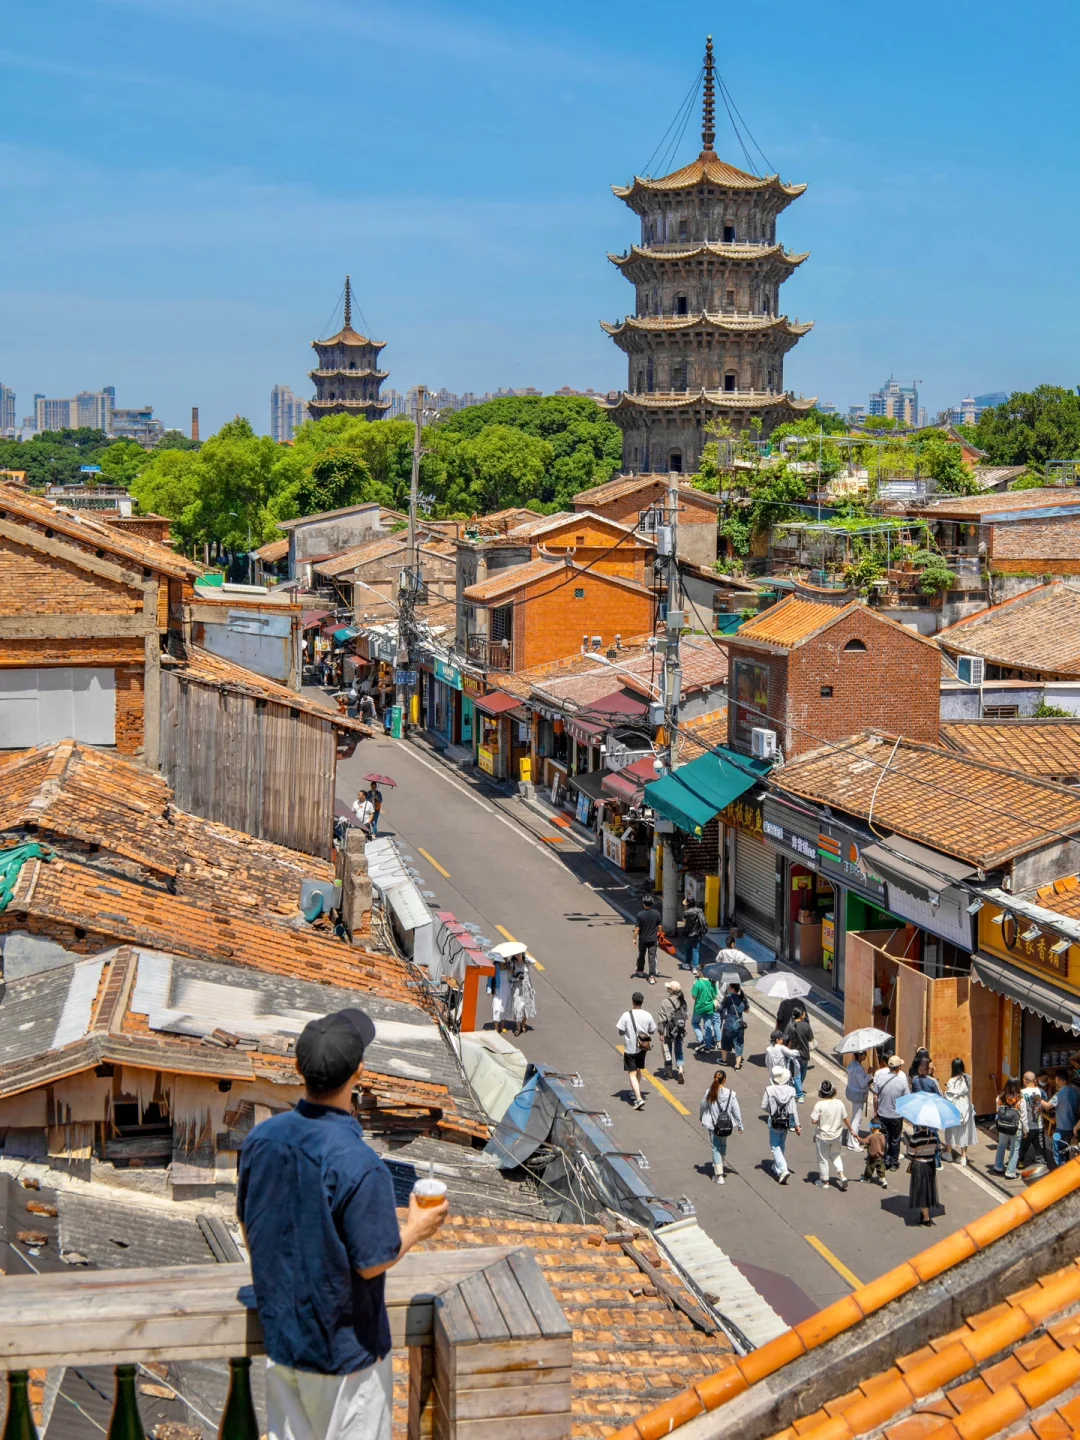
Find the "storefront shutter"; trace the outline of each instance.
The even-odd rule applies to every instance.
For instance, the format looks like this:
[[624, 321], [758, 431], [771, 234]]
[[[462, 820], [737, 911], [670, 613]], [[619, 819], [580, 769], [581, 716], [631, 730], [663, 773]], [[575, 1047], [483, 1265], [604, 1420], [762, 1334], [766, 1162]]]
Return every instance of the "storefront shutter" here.
[[772, 850], [748, 835], [740, 832], [736, 835], [735, 891], [735, 913], [737, 922], [749, 935], [772, 948], [776, 946], [775, 925], [776, 895], [776, 858]]

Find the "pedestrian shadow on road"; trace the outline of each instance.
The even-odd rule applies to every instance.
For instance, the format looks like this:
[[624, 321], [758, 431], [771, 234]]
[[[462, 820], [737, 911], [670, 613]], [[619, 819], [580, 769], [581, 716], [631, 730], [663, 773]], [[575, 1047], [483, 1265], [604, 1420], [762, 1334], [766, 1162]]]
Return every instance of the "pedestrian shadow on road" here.
[[[894, 1215], [901, 1216], [904, 1220], [906, 1227], [911, 1228], [919, 1226], [920, 1222], [920, 1212], [909, 1207], [907, 1194], [899, 1194], [882, 1200], [879, 1205], [882, 1210]], [[930, 1209], [931, 1219], [943, 1217], [946, 1209], [939, 1205]]]

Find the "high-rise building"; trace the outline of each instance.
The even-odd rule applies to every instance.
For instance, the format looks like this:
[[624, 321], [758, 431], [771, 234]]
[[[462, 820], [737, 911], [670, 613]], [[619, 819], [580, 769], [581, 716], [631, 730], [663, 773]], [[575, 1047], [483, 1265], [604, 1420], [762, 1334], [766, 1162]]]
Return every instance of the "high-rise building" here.
[[711, 36], [705, 50], [702, 150], [693, 162], [661, 178], [638, 178], [614, 191], [641, 219], [641, 241], [624, 254], [608, 256], [635, 288], [635, 314], [604, 328], [628, 357], [628, 386], [608, 408], [623, 432], [623, 471], [632, 472], [696, 471], [709, 422], [723, 419], [740, 431], [758, 418], [766, 435], [781, 421], [796, 418], [814, 403], [792, 399], [784, 389], [783, 358], [812, 325], [793, 323], [780, 312], [780, 286], [808, 256], [789, 254], [776, 240], [776, 218], [807, 187], [782, 183], [778, 175], [756, 176], [722, 161], [715, 150], [715, 77]]
[[290, 387], [283, 385], [276, 385], [271, 389], [270, 406], [270, 435], [279, 444], [291, 441], [296, 431], [308, 418], [307, 402], [292, 391]]
[[14, 389], [0, 383], [0, 433], [8, 437], [16, 431], [16, 395]]
[[115, 387], [110, 386], [96, 392], [82, 391], [72, 398], [62, 399], [51, 399], [43, 395], [35, 395], [35, 428], [39, 431], [83, 427], [103, 430], [106, 434], [111, 433], [112, 418], [115, 396]]
[[311, 344], [318, 356], [318, 366], [308, 374], [316, 386], [316, 395], [308, 404], [309, 417], [316, 419], [343, 413], [375, 420], [383, 417], [390, 407], [389, 401], [380, 398], [380, 387], [388, 372], [377, 369], [379, 353], [386, 342], [369, 339], [352, 328], [352, 294], [350, 277], [346, 275], [343, 326], [337, 333], [325, 340], [313, 340]]
[[130, 439], [147, 449], [153, 447], [165, 432], [164, 424], [153, 417], [153, 407], [149, 405], [138, 407], [115, 409], [112, 413], [111, 435], [117, 439]]
[[989, 392], [974, 396], [975, 411], [977, 420], [985, 410], [1007, 404], [1010, 397], [1007, 392]]
[[891, 376], [880, 389], [869, 396], [868, 415], [895, 419], [908, 426], [915, 427], [920, 423], [919, 414], [918, 391], [914, 383], [909, 387], [903, 387]]

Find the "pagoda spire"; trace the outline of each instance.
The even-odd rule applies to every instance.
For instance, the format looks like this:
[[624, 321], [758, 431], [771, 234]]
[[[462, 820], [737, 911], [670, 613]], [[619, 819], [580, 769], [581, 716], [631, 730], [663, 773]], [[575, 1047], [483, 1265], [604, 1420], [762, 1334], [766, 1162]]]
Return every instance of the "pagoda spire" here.
[[351, 328], [351, 305], [352, 301], [351, 290], [351, 280], [349, 275], [347, 275], [345, 281], [344, 310], [344, 328], [347, 329]]
[[708, 35], [707, 40], [704, 64], [702, 155], [713, 155], [715, 142], [715, 73], [712, 35]]

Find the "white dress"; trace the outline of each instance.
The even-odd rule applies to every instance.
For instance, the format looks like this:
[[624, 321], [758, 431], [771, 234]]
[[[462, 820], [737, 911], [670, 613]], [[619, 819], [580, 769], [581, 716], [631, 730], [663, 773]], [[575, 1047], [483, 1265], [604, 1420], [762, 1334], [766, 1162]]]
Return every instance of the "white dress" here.
[[489, 982], [492, 1001], [492, 1019], [496, 1025], [509, 1019], [512, 1002], [512, 991], [509, 966], [505, 964], [497, 964], [495, 970], [495, 974]]
[[945, 1096], [960, 1112], [962, 1119], [959, 1125], [946, 1129], [944, 1133], [944, 1146], [958, 1151], [976, 1145], [979, 1140], [971, 1098], [970, 1077], [966, 1074], [950, 1077], [945, 1088]]

